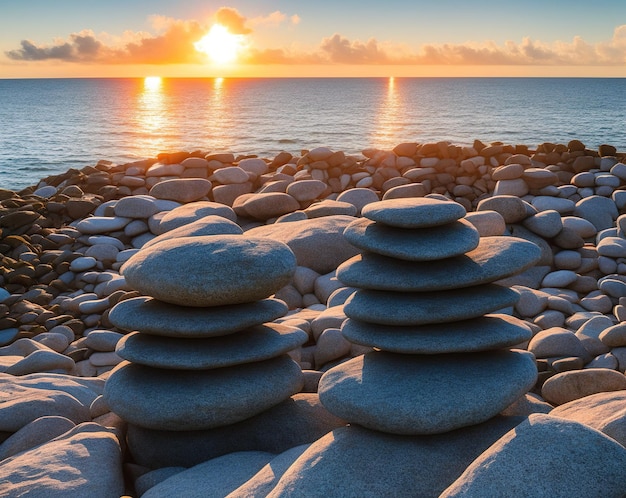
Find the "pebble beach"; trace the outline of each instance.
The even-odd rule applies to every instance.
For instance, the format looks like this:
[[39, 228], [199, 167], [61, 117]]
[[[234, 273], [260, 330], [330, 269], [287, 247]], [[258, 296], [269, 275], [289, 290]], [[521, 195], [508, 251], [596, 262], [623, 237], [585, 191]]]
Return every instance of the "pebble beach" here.
[[609, 144], [591, 150], [582, 143], [517, 145], [476, 141], [471, 146], [442, 142], [399, 144], [391, 150], [366, 149], [356, 156], [322, 146], [266, 158], [200, 150], [168, 152], [124, 165], [105, 161], [46, 178], [23, 191], [0, 190], [0, 496], [189, 497], [503, 496], [626, 497], [626, 155]]

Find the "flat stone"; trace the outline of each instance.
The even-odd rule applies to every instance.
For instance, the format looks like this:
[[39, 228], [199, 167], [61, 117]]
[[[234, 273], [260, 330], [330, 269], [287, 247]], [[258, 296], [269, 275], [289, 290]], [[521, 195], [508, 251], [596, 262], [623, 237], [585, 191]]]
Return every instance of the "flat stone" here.
[[326, 274], [334, 270], [344, 261], [359, 253], [359, 250], [349, 243], [343, 236], [343, 232], [347, 225], [356, 219], [352, 216], [337, 215], [320, 218], [267, 225], [256, 227], [245, 232], [246, 236], [257, 237], [266, 237], [283, 242], [288, 245], [295, 255], [298, 265], [309, 268], [320, 274]]
[[136, 462], [140, 465], [155, 468], [175, 465], [189, 467], [219, 456], [236, 451], [266, 451], [278, 454], [295, 446], [312, 443], [332, 430], [346, 425], [345, 421], [333, 415], [324, 408], [316, 393], [298, 393], [263, 412], [236, 423], [212, 429], [196, 431], [160, 431], [145, 428], [129, 423], [127, 442]]
[[350, 318], [342, 326], [342, 333], [352, 343], [375, 347], [385, 351], [409, 354], [433, 354], [482, 351], [510, 347], [527, 341], [532, 337], [532, 333], [522, 320], [507, 315], [495, 314], [462, 321], [418, 326], [388, 326], [364, 322]]
[[123, 266], [121, 271], [129, 285], [142, 293], [163, 301], [184, 306], [215, 306], [244, 303], [266, 298], [290, 282], [296, 267], [296, 258], [287, 245], [281, 242], [267, 238], [232, 235], [185, 237], [162, 241], [133, 255]]
[[612, 391], [594, 394], [565, 403], [553, 409], [550, 414], [553, 416], [575, 421], [586, 425], [600, 431], [623, 445], [626, 445], [626, 391]]
[[538, 246], [532, 243], [518, 238], [502, 236], [502, 237], [481, 237], [478, 247], [464, 255], [434, 261], [420, 262], [408, 262], [371, 253], [364, 253], [356, 256], [337, 267], [337, 276], [345, 285], [373, 289], [397, 291], [428, 291], [454, 289], [492, 282], [521, 272], [533, 266], [540, 258], [541, 252]]
[[0, 461], [1, 461], [23, 451], [25, 451], [45, 443], [61, 435], [75, 427], [77, 425], [67, 418], [59, 416], [42, 416], [27, 424], [10, 436], [0, 444]]
[[578, 216], [587, 220], [593, 224], [598, 231], [613, 227], [615, 221], [619, 215], [617, 208], [612, 199], [596, 195], [592, 195], [577, 202], [575, 206], [574, 215]]
[[271, 298], [247, 303], [204, 308], [200, 307], [183, 307], [166, 303], [147, 297], [138, 297], [122, 301], [112, 308], [109, 314], [109, 319], [118, 329], [129, 331], [139, 331], [143, 333], [159, 336], [183, 338], [201, 338], [221, 336], [231, 334], [249, 327], [272, 321], [286, 314], [288, 309], [284, 302]]
[[158, 212], [158, 206], [154, 197], [146, 195], [133, 195], [118, 200], [114, 207], [114, 211], [116, 216], [132, 218], [147, 218]]
[[498, 212], [503, 218], [507, 224], [518, 223], [528, 217], [526, 205], [523, 200], [518, 197], [509, 195], [498, 195], [483, 199], [478, 204], [476, 210], [478, 211], [489, 210]]
[[303, 377], [299, 366], [287, 354], [269, 360], [215, 369], [190, 371], [158, 369], [125, 362], [119, 365], [112, 371], [105, 384], [104, 397], [111, 410], [130, 423], [157, 430], [187, 431], [213, 428], [238, 422], [257, 414], [279, 403], [300, 390], [303, 384]]
[[556, 236], [561, 231], [563, 226], [560, 213], [554, 210], [546, 210], [529, 217], [523, 221], [523, 226], [544, 238], [551, 238]]
[[11, 375], [18, 376], [34, 373], [54, 371], [60, 371], [65, 373], [69, 373], [73, 372], [75, 365], [74, 361], [69, 357], [46, 348], [48, 350], [39, 350], [31, 353], [23, 359], [8, 367], [4, 372]]
[[197, 221], [207, 216], [218, 216], [236, 222], [237, 216], [231, 207], [214, 202], [206, 201], [198, 201], [177, 207], [168, 212], [162, 217], [158, 226], [154, 233], [160, 235], [166, 232]]
[[94, 216], [83, 219], [76, 224], [76, 229], [85, 234], [96, 234], [112, 232], [121, 230], [132, 220], [129, 218], [116, 216], [112, 217], [100, 216]]
[[480, 235], [471, 223], [461, 220], [444, 225], [434, 227], [415, 229], [398, 228], [371, 221], [365, 217], [348, 225], [344, 232], [344, 237], [352, 244], [358, 248], [378, 254], [409, 261], [420, 261], [441, 259], [461, 255], [478, 247]]
[[[330, 497], [354, 497], [365, 498], [394, 497], [436, 497], [465, 470], [467, 466], [495, 441], [521, 421], [521, 417], [497, 417], [485, 423], [438, 435], [418, 436], [402, 436], [373, 431], [354, 425], [336, 429], [311, 445], [282, 476], [274, 490], [267, 496], [271, 498], [294, 496], [317, 498]], [[265, 492], [260, 495], [231, 495], [236, 496], [266, 496]]]
[[357, 208], [357, 214], [360, 214], [363, 207], [368, 204], [379, 201], [377, 193], [369, 188], [350, 188], [340, 193], [337, 198], [337, 201], [350, 203]]
[[571, 213], [575, 208], [575, 203], [569, 199], [559, 197], [545, 196], [535, 196], [530, 203], [540, 212], [551, 211], [556, 211], [562, 214]]
[[603, 238], [597, 245], [596, 247], [599, 255], [607, 257], [616, 258], [622, 258], [626, 257], [626, 239], [619, 237], [613, 237], [609, 236]]
[[184, 496], [190, 498], [222, 498], [254, 476], [262, 468], [276, 456], [272, 453], [253, 451], [247, 452], [234, 452], [199, 464], [176, 474], [148, 489], [142, 496], [146, 498], [159, 498], [165, 496]]
[[35, 447], [0, 462], [0, 474], [2, 478], [0, 485], [0, 494], [6, 496], [37, 496], [49, 498], [63, 498], [70, 496], [116, 497], [125, 495], [124, 477], [122, 471], [122, 450], [117, 436], [114, 431], [95, 423], [85, 423], [48, 442]]
[[561, 327], [553, 327], [539, 331], [530, 341], [528, 345], [527, 350], [531, 352], [538, 358], [546, 358], [562, 356], [573, 357], [577, 357], [589, 359], [589, 354], [578, 337], [572, 332]]
[[79, 423], [91, 420], [88, 407], [81, 403], [76, 398], [65, 392], [57, 390], [35, 388], [14, 383], [5, 382], [0, 387], [0, 431], [17, 432], [23, 427], [44, 416], [59, 416], [70, 420], [74, 423]]
[[559, 405], [594, 394], [601, 392], [626, 390], [626, 377], [623, 373], [613, 370], [602, 368], [594, 368], [588, 369], [561, 372], [551, 377], [544, 382], [541, 393], [543, 398], [547, 401], [555, 405]]
[[320, 180], [310, 179], [308, 180], [301, 180], [293, 182], [287, 186], [286, 193], [291, 196], [299, 202], [312, 201], [319, 198], [320, 196], [328, 187], [325, 183]]
[[296, 199], [287, 193], [277, 192], [271, 192], [269, 193], [258, 193], [252, 194], [245, 201], [241, 207], [250, 218], [263, 221], [283, 215], [300, 209], [300, 204]]
[[455, 202], [426, 197], [422, 198], [405, 198], [389, 199], [368, 204], [362, 208], [362, 216], [374, 221], [387, 225], [402, 228], [421, 228], [447, 224], [462, 218], [466, 213], [465, 207]]
[[348, 317], [368, 322], [387, 325], [419, 325], [450, 322], [474, 318], [514, 305], [520, 295], [516, 291], [494, 284], [484, 285], [452, 290], [425, 292], [389, 292], [376, 290], [362, 289], [355, 292], [346, 302], [344, 306], [344, 312]]
[[187, 203], [199, 200], [207, 196], [211, 189], [212, 183], [206, 179], [200, 178], [174, 178], [176, 179], [165, 180], [158, 183], [151, 188], [149, 194], [158, 199], [172, 200], [178, 202]]
[[233, 234], [231, 235], [243, 234], [243, 230], [234, 222], [221, 216], [215, 215], [210, 215], [201, 218], [198, 220], [167, 231], [147, 242], [142, 247], [144, 249], [162, 241], [176, 238], [185, 237], [214, 235]]
[[319, 202], [316, 202], [305, 209], [303, 213], [308, 219], [321, 218], [332, 216], [348, 216], [352, 217], [358, 215], [358, 210], [353, 204], [346, 202], [329, 199], [325, 199]]
[[[524, 496], [541, 497], [554, 496], [556, 489], [561, 496], [581, 496], [599, 498], [610, 496], [623, 496], [626, 492], [626, 449], [603, 434], [580, 423], [542, 414], [534, 414], [506, 434], [478, 457], [452, 485], [441, 494], [441, 498], [466, 497]], [[550, 457], [546, 458], [546, 448], [550, 448]]]
[[498, 236], [504, 235], [506, 231], [506, 222], [500, 213], [492, 210], [485, 210], [481, 211], [468, 212], [464, 219], [472, 224], [478, 231], [481, 237]]
[[19, 328], [8, 328], [6, 329], [0, 330], [0, 347], [5, 346], [12, 343], [16, 339], [19, 334]]
[[156, 368], [194, 370], [217, 368], [270, 359], [297, 348], [308, 340], [308, 334], [300, 329], [279, 324], [258, 325], [230, 335], [205, 339], [188, 339], [161, 337], [137, 332], [126, 335], [120, 342], [116, 351], [119, 356], [131, 362]]
[[533, 356], [526, 352], [501, 350], [469, 354], [409, 355], [376, 351], [354, 358], [327, 371], [320, 380], [319, 391], [320, 400], [329, 411], [350, 422], [372, 429], [394, 434], [414, 435], [423, 434], [437, 434], [480, 423], [492, 418], [529, 390], [536, 382], [537, 372]]

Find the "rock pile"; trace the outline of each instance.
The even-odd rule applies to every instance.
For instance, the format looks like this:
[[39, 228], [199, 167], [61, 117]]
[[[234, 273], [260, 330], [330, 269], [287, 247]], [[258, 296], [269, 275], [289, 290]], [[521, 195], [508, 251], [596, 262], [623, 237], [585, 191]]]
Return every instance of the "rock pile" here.
[[118, 343], [117, 352], [126, 361], [113, 370], [105, 385], [104, 398], [112, 410], [133, 426], [159, 431], [197, 431], [234, 424], [273, 407], [301, 390], [303, 381], [301, 369], [286, 353], [297, 348], [308, 339], [307, 334], [299, 329], [270, 322], [288, 312], [285, 303], [267, 297], [290, 281], [295, 269], [295, 257], [286, 245], [272, 240], [231, 235], [217, 235], [168, 239], [149, 246], [131, 257], [122, 269], [129, 284], [145, 296], [122, 301], [111, 311], [110, 318], [118, 328], [131, 332]]

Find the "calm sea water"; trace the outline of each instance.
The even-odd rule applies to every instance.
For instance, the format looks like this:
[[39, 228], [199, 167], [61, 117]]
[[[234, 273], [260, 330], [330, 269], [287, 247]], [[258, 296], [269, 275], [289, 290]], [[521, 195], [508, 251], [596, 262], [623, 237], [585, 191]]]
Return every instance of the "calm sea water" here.
[[222, 151], [271, 157], [284, 150], [294, 153], [321, 145], [355, 154], [368, 147], [390, 148], [404, 141], [448, 140], [456, 144], [469, 144], [476, 139], [534, 146], [545, 141], [565, 143], [576, 137], [592, 148], [606, 142], [626, 151], [626, 79], [500, 78], [387, 78], [293, 79], [56, 79], [0, 80], [0, 187], [15, 189], [37, 184], [41, 178], [97, 162], [100, 158], [121, 163], [154, 156], [161, 151], [186, 150]]

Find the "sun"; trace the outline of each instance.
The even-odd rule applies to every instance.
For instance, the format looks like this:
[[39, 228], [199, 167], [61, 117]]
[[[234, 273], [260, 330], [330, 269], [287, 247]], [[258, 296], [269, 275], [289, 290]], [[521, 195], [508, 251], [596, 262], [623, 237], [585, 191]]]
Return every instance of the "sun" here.
[[230, 33], [227, 27], [220, 24], [214, 24], [209, 31], [204, 37], [194, 44], [195, 49], [208, 55], [213, 62], [220, 64], [225, 64], [235, 62], [240, 52], [244, 47], [244, 36]]

